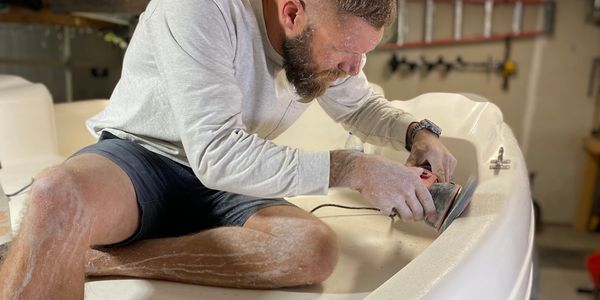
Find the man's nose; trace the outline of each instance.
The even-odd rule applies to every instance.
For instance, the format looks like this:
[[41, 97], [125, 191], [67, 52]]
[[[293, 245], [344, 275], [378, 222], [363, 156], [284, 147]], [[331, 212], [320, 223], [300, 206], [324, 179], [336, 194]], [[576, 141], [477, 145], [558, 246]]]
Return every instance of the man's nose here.
[[351, 76], [354, 76], [358, 74], [360, 70], [360, 66], [362, 57], [362, 55], [353, 55], [347, 59], [343, 61], [338, 65], [338, 69], [342, 71]]

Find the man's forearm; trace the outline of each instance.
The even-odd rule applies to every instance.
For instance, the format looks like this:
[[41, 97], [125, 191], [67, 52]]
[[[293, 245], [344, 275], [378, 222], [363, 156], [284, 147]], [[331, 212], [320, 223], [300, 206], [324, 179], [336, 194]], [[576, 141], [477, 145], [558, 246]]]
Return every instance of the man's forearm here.
[[352, 179], [362, 154], [354, 151], [346, 150], [334, 150], [330, 152], [330, 166], [329, 187], [348, 187], [355, 188], [356, 182]]

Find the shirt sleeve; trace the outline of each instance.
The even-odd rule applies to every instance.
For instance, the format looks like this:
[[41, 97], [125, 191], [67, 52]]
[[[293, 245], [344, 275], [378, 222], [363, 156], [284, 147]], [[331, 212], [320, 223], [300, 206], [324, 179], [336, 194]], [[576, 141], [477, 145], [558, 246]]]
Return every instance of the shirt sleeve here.
[[203, 184], [210, 188], [259, 197], [279, 197], [312, 194], [325, 194], [328, 188], [329, 172], [329, 152], [310, 152], [278, 145], [247, 132], [241, 117], [243, 96], [235, 77], [234, 61], [236, 53], [235, 23], [215, 1], [168, 0], [159, 2], [157, 8], [147, 20], [150, 31], [152, 49], [161, 78], [166, 81], [168, 103], [176, 118], [176, 125], [191, 168]]
[[[407, 128], [412, 122], [417, 121], [414, 116], [407, 112], [391, 106], [388, 100], [380, 94], [375, 92], [369, 84], [363, 70], [358, 75], [339, 80], [332, 85], [323, 96], [318, 99], [320, 105], [334, 121], [342, 124], [345, 129], [350, 131], [364, 141], [373, 144], [393, 147], [398, 150], [404, 149]], [[367, 58], [363, 57], [363, 66]]]

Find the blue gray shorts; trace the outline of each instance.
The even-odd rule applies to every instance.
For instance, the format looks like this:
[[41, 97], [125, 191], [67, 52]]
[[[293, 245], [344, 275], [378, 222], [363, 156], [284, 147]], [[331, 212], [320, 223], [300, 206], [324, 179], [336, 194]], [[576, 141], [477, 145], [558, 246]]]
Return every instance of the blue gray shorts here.
[[255, 213], [262, 208], [278, 205], [294, 205], [283, 199], [270, 199], [258, 198], [227, 192], [209, 189], [202, 184], [191, 169], [168, 158], [150, 151], [143, 147], [131, 141], [121, 139], [105, 131], [97, 143], [86, 147], [77, 152], [74, 156], [85, 153], [93, 153], [106, 157], [123, 169], [130, 178], [135, 189], [139, 211], [139, 225], [137, 231], [126, 240], [108, 247], [123, 246], [142, 239], [171, 237], [186, 235], [213, 228], [225, 226], [241, 226]]

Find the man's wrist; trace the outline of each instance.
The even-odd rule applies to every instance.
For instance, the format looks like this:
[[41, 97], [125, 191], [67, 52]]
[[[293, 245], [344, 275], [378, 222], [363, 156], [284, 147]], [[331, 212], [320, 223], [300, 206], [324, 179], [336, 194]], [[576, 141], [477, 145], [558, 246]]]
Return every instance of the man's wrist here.
[[359, 152], [348, 150], [334, 150], [330, 152], [330, 166], [329, 187], [344, 187], [357, 188], [359, 184], [355, 176], [359, 164], [364, 154]]
[[418, 123], [417, 121], [413, 121], [415, 122], [411, 122], [407, 128], [407, 129], [405, 137], [405, 148], [409, 151], [411, 150], [413, 141], [411, 139], [412, 133]]
[[431, 121], [427, 119], [424, 119], [418, 122], [412, 122], [408, 127], [406, 137], [405, 146], [408, 151], [411, 151], [412, 147], [416, 140], [417, 135], [422, 132], [427, 132], [434, 135], [439, 138], [442, 132], [441, 128]]

